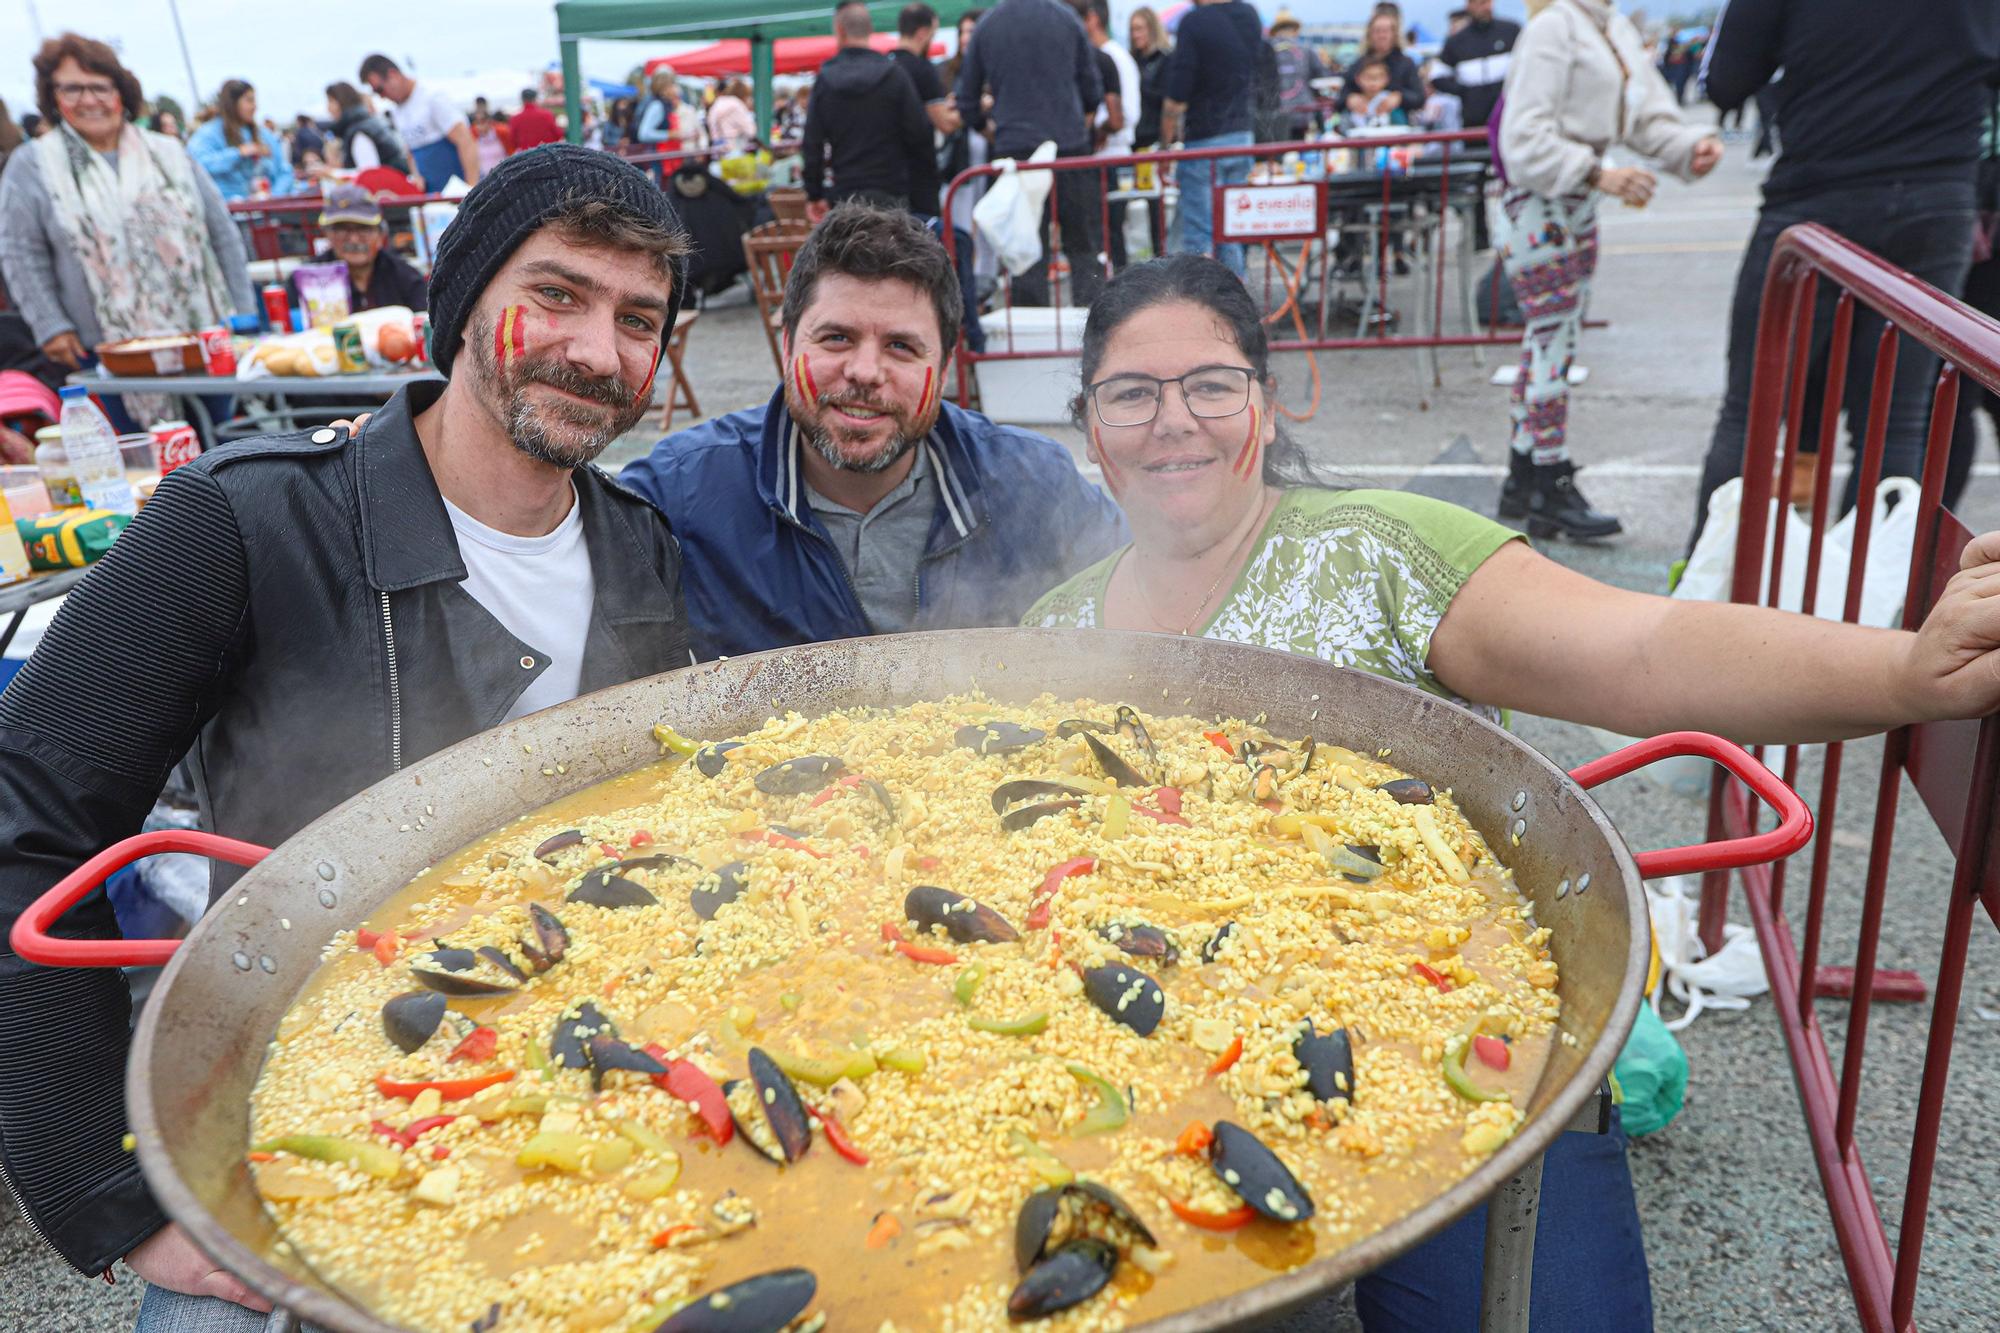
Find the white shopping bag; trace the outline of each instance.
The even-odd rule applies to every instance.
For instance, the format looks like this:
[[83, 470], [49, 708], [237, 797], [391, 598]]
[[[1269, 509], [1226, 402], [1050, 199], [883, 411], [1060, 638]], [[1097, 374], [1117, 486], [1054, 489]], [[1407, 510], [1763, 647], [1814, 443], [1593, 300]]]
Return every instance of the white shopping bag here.
[[1725, 924], [1723, 949], [1708, 956], [1698, 934], [1699, 877], [1676, 876], [1644, 885], [1661, 962], [1659, 985], [1648, 999], [1657, 1015], [1663, 998], [1670, 996], [1684, 1007], [1681, 1015], [1663, 1023], [1669, 1031], [1679, 1031], [1690, 1025], [1704, 1009], [1739, 1010], [1749, 1007], [1751, 998], [1768, 991], [1768, 981], [1753, 930], [1745, 925]]
[[[994, 164], [1000, 171], [972, 211], [976, 230], [1010, 275], [1020, 275], [1042, 259], [1040, 224], [1053, 179], [1052, 171], [1019, 172], [1013, 159], [1001, 159]], [[1053, 141], [1044, 141], [1030, 157], [1029, 162], [1053, 161], [1058, 153]]]

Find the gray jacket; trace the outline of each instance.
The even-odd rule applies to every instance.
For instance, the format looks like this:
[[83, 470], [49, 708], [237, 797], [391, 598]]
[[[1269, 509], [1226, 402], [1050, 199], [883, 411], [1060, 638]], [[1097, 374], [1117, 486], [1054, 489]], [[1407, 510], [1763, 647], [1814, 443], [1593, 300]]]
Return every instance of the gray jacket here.
[[[88, 351], [105, 340], [83, 266], [60, 232], [37, 153], [26, 145], [9, 155], [0, 182], [0, 271], [12, 302], [27, 321], [39, 345], [62, 333], [73, 331]], [[255, 313], [258, 303], [247, 270], [244, 243], [221, 195], [207, 173], [196, 163], [193, 168], [203, 199], [209, 242], [222, 268], [238, 313]]]

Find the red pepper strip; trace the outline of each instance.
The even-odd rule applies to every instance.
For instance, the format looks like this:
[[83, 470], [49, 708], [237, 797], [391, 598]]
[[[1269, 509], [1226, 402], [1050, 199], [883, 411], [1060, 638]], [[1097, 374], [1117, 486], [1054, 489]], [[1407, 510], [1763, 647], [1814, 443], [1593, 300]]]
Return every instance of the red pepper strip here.
[[674, 1237], [682, 1233], [699, 1229], [698, 1224], [690, 1223], [683, 1223], [670, 1226], [652, 1237], [651, 1244], [653, 1248], [667, 1248]]
[[1178, 816], [1182, 813], [1182, 793], [1177, 787], [1163, 786], [1154, 789], [1151, 794], [1156, 806], [1162, 811], [1168, 814]]
[[514, 1079], [517, 1071], [503, 1070], [489, 1074], [457, 1080], [396, 1081], [380, 1074], [375, 1081], [379, 1094], [386, 1098], [413, 1099], [425, 1090], [437, 1090], [444, 1101], [458, 1100], [472, 1096], [485, 1089]]
[[247, 1159], [253, 1163], [264, 1163], [276, 1160], [278, 1154], [261, 1151], [252, 1151], [247, 1154]]
[[808, 804], [809, 809], [818, 807], [834, 797], [843, 789], [851, 790], [859, 786], [863, 775], [851, 773], [842, 776], [833, 784], [821, 790]]
[[498, 1033], [496, 1029], [485, 1026], [477, 1026], [453, 1050], [447, 1057], [447, 1063], [459, 1061], [483, 1062], [493, 1057], [497, 1048]]
[[1282, 814], [1285, 808], [1282, 799], [1275, 797], [1259, 802], [1261, 806], [1274, 814]]
[[1255, 1211], [1247, 1205], [1226, 1213], [1217, 1214], [1199, 1211], [1179, 1201], [1170, 1199], [1169, 1205], [1175, 1215], [1192, 1226], [1214, 1231], [1228, 1231], [1238, 1229], [1250, 1222], [1256, 1215]]
[[380, 933], [366, 928], [359, 928], [356, 933], [356, 948], [365, 952], [373, 949], [380, 938]]
[[601, 853], [614, 860], [622, 859], [622, 853], [607, 842], [599, 842], [598, 849]]
[[871, 1160], [848, 1137], [844, 1129], [830, 1112], [811, 1110], [810, 1114], [821, 1124], [829, 1144], [839, 1156], [858, 1166], [867, 1166]]
[[1233, 1038], [1230, 1045], [1207, 1070], [1207, 1077], [1214, 1077], [1226, 1071], [1237, 1062], [1243, 1051], [1243, 1037], [1239, 1034]]
[[653, 845], [655, 840], [653, 836], [649, 831], [642, 829], [634, 832], [629, 839], [629, 844], [632, 848], [636, 848]]
[[1194, 1121], [1184, 1128], [1176, 1141], [1176, 1152], [1181, 1155], [1193, 1157], [1205, 1157], [1214, 1135], [1208, 1126], [1198, 1121]]
[[1231, 757], [1235, 757], [1236, 752], [1233, 745], [1224, 733], [1218, 730], [1203, 733], [1204, 737]]
[[712, 1137], [720, 1144], [727, 1144], [733, 1136], [734, 1125], [722, 1090], [706, 1072], [690, 1062], [669, 1060], [666, 1051], [656, 1043], [649, 1043], [642, 1050], [667, 1064], [668, 1073], [652, 1076], [654, 1083], [691, 1107]]
[[450, 1148], [441, 1145], [433, 1148], [432, 1153], [433, 1160], [444, 1160], [449, 1156]]
[[390, 966], [395, 960], [399, 946], [398, 936], [392, 931], [381, 934], [373, 943], [372, 950], [378, 962], [385, 967]]
[[1185, 827], [1191, 827], [1190, 821], [1179, 815], [1159, 812], [1133, 801], [1130, 808], [1133, 812], [1147, 817], [1161, 824]]
[[1065, 878], [1095, 871], [1097, 864], [1096, 857], [1079, 857], [1059, 864], [1048, 871], [1040, 890], [1025, 920], [1027, 929], [1042, 929], [1048, 927], [1052, 900]]
[[415, 1140], [405, 1131], [399, 1130], [379, 1119], [371, 1122], [371, 1131], [386, 1138], [405, 1149], [412, 1147]]
[[816, 849], [801, 841], [766, 829], [748, 831], [738, 836], [746, 840], [761, 840], [772, 846], [803, 852], [816, 859], [825, 859], [829, 853]]
[[923, 856], [918, 858], [917, 866], [921, 870], [928, 871], [937, 869], [941, 864], [940, 859], [934, 856]]
[[1498, 1037], [1481, 1034], [1473, 1037], [1472, 1042], [1473, 1051], [1482, 1062], [1495, 1069], [1503, 1071], [1509, 1068], [1511, 1058], [1510, 1047]]
[[1424, 962], [1416, 962], [1411, 965], [1411, 970], [1442, 993], [1447, 993], [1453, 989], [1451, 981]]
[[911, 944], [903, 935], [899, 927], [892, 923], [884, 923], [880, 929], [884, 941], [893, 943], [896, 951], [916, 962], [932, 964], [950, 964], [958, 961], [957, 956], [944, 949]]
[[401, 1133], [405, 1140], [412, 1144], [418, 1138], [430, 1130], [450, 1123], [459, 1117], [451, 1115], [440, 1115], [416, 1120], [405, 1126]]

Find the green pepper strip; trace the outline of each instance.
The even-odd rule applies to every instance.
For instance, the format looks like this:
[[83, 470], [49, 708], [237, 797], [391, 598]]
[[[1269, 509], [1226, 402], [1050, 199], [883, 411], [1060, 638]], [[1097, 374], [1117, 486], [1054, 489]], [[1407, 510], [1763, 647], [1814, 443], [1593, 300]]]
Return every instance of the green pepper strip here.
[[394, 1177], [400, 1169], [400, 1154], [385, 1145], [362, 1142], [332, 1136], [301, 1134], [285, 1136], [254, 1145], [252, 1151], [271, 1153], [282, 1152], [310, 1160], [348, 1164], [370, 1176], [385, 1179]]
[[531, 1036], [526, 1045], [526, 1063], [529, 1071], [542, 1081], [547, 1081], [553, 1078], [554, 1071], [551, 1059], [542, 1044]]
[[1511, 1101], [1511, 1095], [1505, 1091], [1487, 1092], [1473, 1084], [1464, 1067], [1465, 1055], [1469, 1045], [1469, 1034], [1459, 1033], [1447, 1040], [1441, 1062], [1442, 1076], [1454, 1092], [1466, 1100], [1479, 1103], [1505, 1101]]
[[1113, 1131], [1125, 1125], [1129, 1119], [1129, 1111], [1123, 1094], [1117, 1087], [1088, 1067], [1073, 1063], [1067, 1065], [1068, 1072], [1097, 1094], [1099, 1104], [1090, 1110], [1072, 1131], [1078, 1137]]
[[1052, 1152], [1035, 1141], [1019, 1128], [1009, 1131], [1009, 1142], [1016, 1155], [1025, 1159], [1030, 1169], [1045, 1183], [1052, 1186], [1062, 1186], [1073, 1182], [1076, 1174]]
[[666, 724], [657, 724], [651, 729], [655, 740], [671, 751], [684, 757], [692, 755], [699, 747], [699, 743], [682, 735]]
[[968, 1025], [975, 1030], [1005, 1036], [1036, 1036], [1046, 1029], [1050, 1017], [1045, 1011], [1036, 1011], [1013, 1019], [1005, 1020], [986, 1018], [976, 1015], [968, 1018]]
[[919, 1051], [904, 1047], [896, 1047], [876, 1057], [880, 1067], [904, 1073], [915, 1074], [922, 1074], [927, 1066], [926, 1057]]
[[986, 973], [986, 966], [982, 963], [975, 963], [959, 972], [954, 984], [954, 995], [960, 1005], [969, 1007], [973, 1002], [979, 987]]
[[781, 1052], [769, 1052], [774, 1062], [791, 1078], [820, 1087], [829, 1087], [846, 1077], [858, 1083], [878, 1071], [876, 1058], [866, 1050], [840, 1053], [829, 1057], [817, 1057]]

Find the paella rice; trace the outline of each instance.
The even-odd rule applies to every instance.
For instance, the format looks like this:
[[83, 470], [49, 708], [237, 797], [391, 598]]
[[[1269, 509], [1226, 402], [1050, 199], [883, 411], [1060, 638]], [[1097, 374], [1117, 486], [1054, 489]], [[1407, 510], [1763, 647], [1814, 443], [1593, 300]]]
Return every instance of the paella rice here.
[[1256, 722], [1145, 715], [1100, 701], [1042, 698], [1018, 707], [968, 695], [896, 709], [773, 718], [757, 732], [695, 745], [662, 726], [663, 761], [522, 817], [429, 870], [328, 946], [321, 968], [282, 1021], [252, 1095], [250, 1170], [290, 1254], [384, 1319], [421, 1331], [720, 1328], [989, 1329], [1032, 1317], [1062, 1330], [1122, 1328], [1247, 1287], [1372, 1234], [1473, 1168], [1517, 1130], [1555, 1030], [1557, 970], [1510, 877], [1443, 787], [1401, 773], [1383, 756], [1268, 733]]

